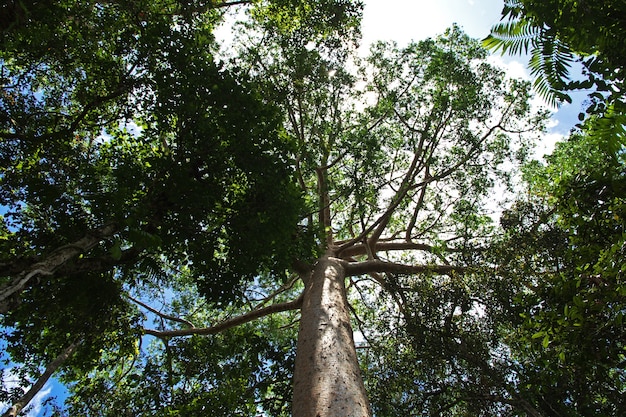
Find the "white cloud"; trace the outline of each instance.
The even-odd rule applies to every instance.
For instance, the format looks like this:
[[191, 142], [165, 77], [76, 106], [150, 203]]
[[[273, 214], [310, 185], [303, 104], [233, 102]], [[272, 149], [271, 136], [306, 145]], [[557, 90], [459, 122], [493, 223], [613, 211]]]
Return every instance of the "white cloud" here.
[[403, 46], [412, 40], [420, 40], [440, 34], [454, 23], [458, 24], [472, 37], [483, 38], [488, 34], [491, 26], [499, 21], [502, 8], [502, 0], [440, 0], [431, 2], [411, 0], [366, 0], [363, 21], [363, 44], [368, 45], [375, 40], [394, 40]]
[[520, 60], [508, 58], [506, 59], [498, 54], [493, 54], [488, 57], [487, 61], [492, 64], [503, 70], [509, 78], [518, 79], [530, 80], [530, 76], [525, 64]]
[[49, 396], [52, 390], [52, 385], [48, 381], [44, 386], [39, 392], [33, 399], [30, 403], [32, 407], [27, 414], [27, 417], [37, 417], [41, 415], [43, 401]]
[[557, 142], [563, 141], [565, 137], [563, 134], [555, 132], [550, 132], [543, 135], [541, 141], [537, 145], [534, 151], [534, 158], [541, 160], [545, 158], [545, 156], [550, 155], [553, 151]]

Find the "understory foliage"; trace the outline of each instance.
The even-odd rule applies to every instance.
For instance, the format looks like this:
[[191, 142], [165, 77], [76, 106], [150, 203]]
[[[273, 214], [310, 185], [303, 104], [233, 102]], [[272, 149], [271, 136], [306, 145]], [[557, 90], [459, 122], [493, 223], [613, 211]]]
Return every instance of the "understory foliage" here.
[[[320, 259], [329, 252], [344, 269], [362, 375], [375, 416], [566, 416], [619, 415], [625, 411], [624, 344], [625, 186], [623, 148], [607, 138], [601, 117], [592, 117], [543, 163], [528, 161], [533, 142], [541, 137], [547, 113], [530, 109], [530, 83], [508, 78], [486, 60], [487, 51], [455, 25], [440, 36], [403, 46], [379, 42], [364, 57], [357, 54], [361, 3], [347, 0], [195, 1], [22, 1], [0, 6], [0, 206], [0, 316], [5, 365], [0, 402], [17, 404], [27, 387], [50, 372], [69, 389], [68, 399], [49, 410], [53, 415], [90, 416], [217, 416], [290, 415], [299, 314], [305, 283]], [[232, 38], [220, 46], [214, 32], [226, 17], [237, 20]], [[495, 196], [506, 192], [514, 202], [501, 206]], [[20, 382], [11, 388], [6, 375]]]

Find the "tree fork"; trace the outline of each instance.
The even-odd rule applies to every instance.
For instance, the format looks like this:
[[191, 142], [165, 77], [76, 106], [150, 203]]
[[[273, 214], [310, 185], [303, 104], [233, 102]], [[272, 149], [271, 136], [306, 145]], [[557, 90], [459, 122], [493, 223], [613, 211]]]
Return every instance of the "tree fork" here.
[[341, 260], [325, 255], [316, 265], [311, 276], [307, 281], [301, 313], [294, 377], [294, 388], [292, 412], [294, 417], [371, 417], [371, 411], [356, 354], [345, 285], [345, 269]]

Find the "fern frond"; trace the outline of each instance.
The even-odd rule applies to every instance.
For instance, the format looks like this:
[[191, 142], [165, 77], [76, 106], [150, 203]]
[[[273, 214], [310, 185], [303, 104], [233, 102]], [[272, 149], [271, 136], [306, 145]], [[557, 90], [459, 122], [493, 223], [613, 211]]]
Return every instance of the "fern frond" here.
[[569, 70], [575, 59], [574, 53], [565, 45], [553, 36], [544, 31], [539, 37], [534, 40], [529, 63], [530, 74], [534, 79], [534, 87], [538, 94], [551, 105], [555, 106], [560, 102], [564, 101], [571, 102], [571, 98], [566, 94], [562, 92], [569, 76]]
[[542, 31], [528, 21], [524, 20], [513, 20], [515, 21], [502, 22], [492, 27], [491, 33], [483, 41], [483, 46], [496, 52], [500, 51], [503, 54], [509, 53], [513, 55], [528, 53], [530, 47], [537, 38], [541, 36]]

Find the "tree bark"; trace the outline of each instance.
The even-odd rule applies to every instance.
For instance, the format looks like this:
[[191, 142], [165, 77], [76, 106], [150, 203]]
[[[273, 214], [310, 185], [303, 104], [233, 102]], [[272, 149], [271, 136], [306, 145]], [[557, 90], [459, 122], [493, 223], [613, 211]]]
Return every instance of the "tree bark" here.
[[364, 384], [361, 376], [354, 343], [345, 285], [345, 271], [339, 259], [325, 256], [317, 263], [312, 274], [305, 283], [306, 287], [303, 300], [297, 346], [294, 379], [293, 417], [370, 417], [371, 412]]
[[74, 343], [70, 345], [47, 366], [44, 372], [24, 395], [11, 407], [1, 416], [4, 417], [16, 417], [30, 402], [43, 387], [49, 379], [58, 369], [74, 352], [79, 343]]

